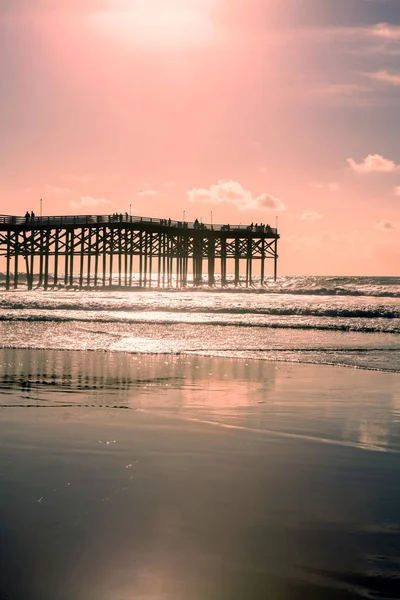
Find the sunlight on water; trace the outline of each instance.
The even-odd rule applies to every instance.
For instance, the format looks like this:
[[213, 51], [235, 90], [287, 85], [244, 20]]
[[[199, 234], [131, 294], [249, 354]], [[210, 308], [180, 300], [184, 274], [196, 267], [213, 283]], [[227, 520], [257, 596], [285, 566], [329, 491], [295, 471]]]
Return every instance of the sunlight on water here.
[[81, 291], [77, 289], [41, 290], [0, 292], [0, 329], [3, 346], [116, 351], [134, 353], [205, 353], [216, 356], [246, 357], [254, 359], [337, 364], [382, 370], [400, 371], [400, 281], [394, 278], [331, 278], [315, 277], [293, 278], [283, 277], [275, 284], [269, 281], [266, 288], [241, 289], [157, 290], [133, 290]]

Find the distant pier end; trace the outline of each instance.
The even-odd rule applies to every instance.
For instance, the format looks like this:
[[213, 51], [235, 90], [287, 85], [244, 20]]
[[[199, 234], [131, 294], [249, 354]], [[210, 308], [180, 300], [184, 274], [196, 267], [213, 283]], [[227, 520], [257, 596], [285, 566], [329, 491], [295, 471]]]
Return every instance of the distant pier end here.
[[192, 286], [215, 286], [218, 274], [222, 288], [227, 285], [228, 277], [236, 286], [240, 284], [241, 265], [245, 264], [245, 286], [253, 285], [253, 263], [259, 261], [261, 282], [263, 286], [266, 276], [266, 261], [272, 260], [272, 274], [275, 280], [277, 276], [279, 233], [268, 225], [217, 225], [161, 219], [131, 216], [126, 213], [110, 215], [23, 217], [0, 215], [0, 256], [6, 258], [6, 289], [17, 288], [22, 283], [30, 289], [36, 286], [46, 289], [53, 286], [106, 287], [173, 287], [183, 288], [188, 286], [189, 274]]

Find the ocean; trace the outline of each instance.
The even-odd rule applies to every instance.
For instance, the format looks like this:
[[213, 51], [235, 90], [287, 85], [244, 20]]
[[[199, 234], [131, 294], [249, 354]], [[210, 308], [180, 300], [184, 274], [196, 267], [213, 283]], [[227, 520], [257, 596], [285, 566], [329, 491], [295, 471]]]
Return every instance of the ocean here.
[[138, 354], [192, 354], [262, 360], [339, 365], [377, 370], [400, 372], [400, 278], [360, 277], [280, 277], [275, 284], [271, 279], [265, 287], [258, 286], [256, 279], [252, 288], [234, 287], [209, 289], [163, 290], [153, 288], [146, 291], [135, 289], [129, 291], [118, 289], [96, 290], [62, 289], [0, 292], [0, 343], [3, 348], [23, 348], [97, 350]]

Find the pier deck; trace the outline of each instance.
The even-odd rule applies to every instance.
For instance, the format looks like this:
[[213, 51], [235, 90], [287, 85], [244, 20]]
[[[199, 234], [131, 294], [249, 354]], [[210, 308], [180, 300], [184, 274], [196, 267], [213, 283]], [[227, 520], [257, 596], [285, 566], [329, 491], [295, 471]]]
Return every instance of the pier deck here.
[[[126, 287], [139, 286], [145, 288], [153, 286], [164, 287], [180, 287], [205, 285], [214, 286], [219, 272], [221, 287], [226, 286], [228, 274], [233, 276], [235, 285], [239, 284], [241, 263], [245, 262], [246, 274], [246, 287], [252, 284], [254, 260], [260, 262], [261, 284], [266, 280], [266, 260], [273, 259], [273, 277], [277, 278], [278, 250], [277, 245], [280, 238], [277, 229], [262, 225], [221, 225], [132, 216], [126, 213], [110, 215], [92, 215], [24, 217], [0, 215], [0, 255], [6, 259], [6, 289], [17, 288], [22, 283], [21, 268], [27, 273], [23, 283], [31, 289], [36, 285], [45, 289], [51, 286], [108, 287], [114, 285]], [[133, 283], [135, 272], [139, 276]]]

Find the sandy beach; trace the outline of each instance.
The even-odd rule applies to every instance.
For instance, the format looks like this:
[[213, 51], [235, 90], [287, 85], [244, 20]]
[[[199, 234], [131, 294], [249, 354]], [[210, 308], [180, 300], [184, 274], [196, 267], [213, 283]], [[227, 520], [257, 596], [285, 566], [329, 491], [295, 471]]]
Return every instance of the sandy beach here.
[[399, 561], [400, 383], [399, 374], [314, 365], [301, 365], [192, 356], [128, 355], [113, 353], [16, 350], [0, 350], [2, 368], [0, 425], [1, 599], [160, 599], [319, 598], [398, 597], [400, 590], [396, 576]]

